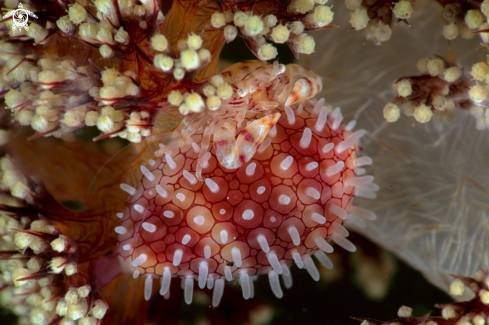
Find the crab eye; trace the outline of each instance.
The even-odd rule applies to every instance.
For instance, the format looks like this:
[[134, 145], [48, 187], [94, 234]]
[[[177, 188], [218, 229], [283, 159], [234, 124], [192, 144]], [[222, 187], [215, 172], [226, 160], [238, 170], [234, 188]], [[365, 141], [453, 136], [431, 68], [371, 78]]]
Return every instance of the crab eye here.
[[239, 96], [240, 97], [244, 97], [244, 96], [248, 95], [249, 91], [246, 89], [239, 89], [237, 92]]

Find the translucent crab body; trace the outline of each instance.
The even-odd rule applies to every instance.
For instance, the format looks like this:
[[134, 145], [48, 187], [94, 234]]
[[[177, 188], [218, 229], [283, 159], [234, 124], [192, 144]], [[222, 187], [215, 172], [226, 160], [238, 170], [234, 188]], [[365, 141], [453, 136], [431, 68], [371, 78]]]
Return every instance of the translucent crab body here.
[[[157, 151], [155, 156], [161, 156], [170, 151], [183, 145], [188, 145], [191, 141], [190, 136], [201, 127], [205, 126], [196, 172], [197, 179], [202, 180], [201, 173], [204, 160], [208, 150], [212, 136], [217, 159], [221, 165], [227, 168], [237, 168], [251, 159], [257, 148], [261, 144], [280, 116], [277, 108], [291, 105], [299, 101], [311, 98], [318, 94], [322, 88], [322, 81], [317, 75], [305, 68], [294, 64], [286, 66], [277, 63], [271, 64], [258, 61], [244, 61], [231, 67], [202, 85], [202, 89], [215, 86], [228, 85], [232, 86], [233, 94], [227, 99], [223, 100], [218, 109], [214, 111], [207, 111], [203, 114], [192, 114], [186, 117], [173, 133], [163, 137], [170, 138], [170, 144]], [[255, 114], [244, 128], [241, 126], [248, 112]], [[237, 128], [241, 129], [240, 134], [236, 137]]]

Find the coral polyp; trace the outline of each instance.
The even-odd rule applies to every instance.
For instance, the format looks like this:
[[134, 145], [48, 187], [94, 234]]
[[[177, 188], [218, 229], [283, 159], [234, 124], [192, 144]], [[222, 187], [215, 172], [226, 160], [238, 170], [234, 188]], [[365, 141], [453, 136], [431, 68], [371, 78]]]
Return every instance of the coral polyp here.
[[[103, 318], [109, 306], [100, 292], [95, 273], [94, 262], [110, 252], [115, 238], [111, 231], [111, 216], [120, 196], [116, 193], [103, 195], [106, 184], [100, 179], [92, 184], [86, 179], [76, 177], [70, 167], [67, 168], [56, 166], [54, 170], [59, 177], [45, 177], [46, 173], [53, 175], [39, 159], [33, 164], [25, 155], [38, 155], [39, 150], [46, 152], [54, 149], [52, 142], [39, 143], [25, 152], [20, 152], [14, 149], [20, 147], [29, 148], [30, 144], [22, 139], [12, 140], [2, 148], [3, 157], [0, 158], [0, 169], [2, 184], [0, 211], [0, 226], [3, 234], [0, 249], [0, 266], [2, 273], [0, 298], [3, 305], [10, 308], [20, 316], [23, 323], [42, 324], [57, 322], [63, 324], [75, 321], [93, 323]], [[87, 157], [91, 158], [84, 163], [83, 172], [90, 174], [104, 158], [94, 150], [80, 147], [78, 141], [71, 144], [59, 144], [55, 150], [58, 159], [75, 164]], [[58, 198], [75, 198], [87, 207], [82, 211], [73, 211], [60, 204], [51, 193]], [[96, 191], [109, 201], [102, 204], [93, 196]], [[115, 168], [109, 174], [113, 177], [121, 176], [122, 171]], [[27, 168], [30, 172], [30, 177], [23, 173]], [[95, 191], [90, 193], [86, 190], [91, 186]], [[5, 151], [11, 152], [13, 156], [5, 156]], [[132, 160], [132, 154], [126, 157]]]
[[390, 321], [384, 322], [371, 319], [358, 319], [363, 320], [362, 325], [393, 325], [397, 324], [408, 325], [422, 324], [431, 325], [440, 325], [477, 324], [475, 325], [486, 324], [488, 317], [487, 305], [489, 305], [489, 281], [487, 269], [480, 269], [471, 277], [454, 276], [455, 280], [450, 284], [450, 293], [455, 296], [462, 296], [464, 292], [469, 291], [473, 298], [469, 300], [451, 303], [441, 304], [436, 306], [442, 309], [441, 316], [430, 316], [430, 312], [420, 317], [414, 317], [412, 314], [412, 308], [403, 305], [398, 311], [398, 319]]

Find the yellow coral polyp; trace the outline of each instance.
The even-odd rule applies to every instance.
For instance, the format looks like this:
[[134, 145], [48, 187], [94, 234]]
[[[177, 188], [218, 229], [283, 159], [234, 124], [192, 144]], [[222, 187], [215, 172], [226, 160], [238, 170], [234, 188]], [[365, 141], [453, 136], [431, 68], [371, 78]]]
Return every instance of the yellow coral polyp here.
[[310, 11], [314, 8], [315, 1], [313, 0], [292, 0], [288, 5], [287, 9], [289, 12], [296, 13], [304, 14]]
[[399, 1], [394, 5], [393, 12], [396, 17], [400, 19], [409, 19], [411, 16], [413, 12], [413, 8], [411, 2], [408, 0], [403, 0]]
[[181, 52], [181, 56], [180, 56], [182, 67], [186, 69], [187, 70], [193, 70], [197, 69], [200, 65], [199, 55], [198, 54], [195, 50], [191, 49], [188, 49]]
[[224, 99], [228, 99], [232, 96], [233, 92], [233, 90], [232, 86], [227, 83], [222, 82], [224, 83], [219, 84], [219, 82], [217, 82], [218, 86], [217, 87], [216, 92], [219, 98]]
[[452, 83], [458, 80], [462, 75], [462, 71], [460, 68], [456, 67], [451, 67], [446, 70], [445, 70], [443, 78], [447, 81], [447, 82]]
[[366, 28], [368, 23], [370, 19], [365, 8], [358, 8], [352, 13], [351, 14], [350, 23], [355, 30], [360, 30]]
[[389, 122], [395, 122], [399, 119], [400, 115], [400, 110], [398, 106], [392, 103], [388, 103], [384, 108], [383, 111], [383, 115], [385, 119]]
[[474, 80], [483, 81], [486, 79], [489, 74], [489, 66], [484, 62], [478, 62], [473, 65], [470, 73], [474, 79]]
[[407, 97], [411, 95], [412, 93], [412, 87], [410, 81], [407, 79], [403, 79], [396, 84], [397, 88], [398, 95], [402, 97]]
[[174, 61], [173, 58], [163, 54], [157, 54], [154, 58], [154, 62], [155, 66], [165, 72], [171, 71], [174, 65]]
[[198, 35], [192, 33], [188, 36], [187, 41], [188, 48], [192, 50], [198, 50], [201, 48], [202, 44], [202, 38]]
[[185, 103], [188, 109], [192, 112], [199, 112], [203, 111], [204, 107], [205, 107], [204, 102], [201, 96], [197, 93], [191, 92], [185, 99]]
[[465, 285], [464, 284], [460, 279], [457, 279], [451, 283], [450, 288], [450, 293], [454, 295], [458, 296], [462, 295], [465, 289]]
[[480, 103], [484, 101], [487, 97], [487, 90], [485, 86], [481, 85], [476, 85], [472, 87], [471, 87], [469, 91], [469, 95], [470, 99], [474, 101], [476, 103]]
[[309, 21], [314, 24], [316, 24], [320, 27], [323, 27], [330, 24], [333, 20], [334, 14], [330, 7], [321, 5], [315, 7], [313, 12], [309, 15], [308, 16]]
[[168, 42], [165, 36], [161, 34], [157, 33], [153, 35], [153, 36], [151, 39], [151, 46], [157, 51], [158, 51], [162, 52], [167, 50], [168, 46]]
[[458, 36], [459, 32], [458, 26], [454, 23], [452, 23], [445, 25], [443, 28], [443, 36], [448, 40], [454, 40]]
[[313, 37], [305, 34], [302, 34], [299, 39], [299, 40], [296, 45], [297, 52], [306, 54], [310, 54], [314, 52], [315, 46], [315, 41]]
[[211, 19], [211, 23], [214, 28], [221, 28], [221, 27], [225, 26], [226, 23], [225, 18], [223, 13], [219, 12], [216, 12], [212, 14]]
[[264, 23], [261, 17], [254, 15], [250, 17], [249, 17], [244, 24], [244, 29], [246, 33], [250, 36], [255, 36], [262, 32], [264, 28]]
[[469, 29], [478, 29], [484, 22], [484, 18], [480, 11], [477, 9], [470, 9], [472, 10], [468, 10], [466, 14], [464, 19]]
[[290, 32], [286, 26], [282, 25], [276, 25], [272, 30], [271, 36], [274, 42], [279, 44], [284, 43], [288, 40], [290, 33]]
[[261, 60], [266, 61], [273, 59], [278, 55], [278, 51], [277, 50], [273, 45], [266, 43], [260, 47], [258, 51], [258, 55]]
[[433, 113], [431, 107], [424, 104], [421, 105], [416, 107], [413, 115], [417, 122], [422, 123], [426, 123], [430, 121], [433, 115]]

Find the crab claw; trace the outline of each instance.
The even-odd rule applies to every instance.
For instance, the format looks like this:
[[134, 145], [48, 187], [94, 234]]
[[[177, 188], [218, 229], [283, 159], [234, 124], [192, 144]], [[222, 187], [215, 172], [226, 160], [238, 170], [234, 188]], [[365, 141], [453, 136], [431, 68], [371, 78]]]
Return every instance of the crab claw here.
[[322, 88], [322, 81], [320, 77], [313, 72], [306, 68], [293, 64], [288, 65], [286, 70], [286, 74], [290, 79], [292, 84], [294, 85], [285, 103], [285, 106], [290, 106], [297, 102], [308, 99], [314, 97], [321, 92]]
[[255, 154], [257, 149], [280, 118], [280, 113], [274, 113], [254, 121], [241, 131], [235, 140], [235, 128], [229, 123], [222, 124], [217, 126], [214, 135], [214, 146], [217, 159], [222, 166], [228, 169], [233, 169], [238, 168], [250, 160]]

